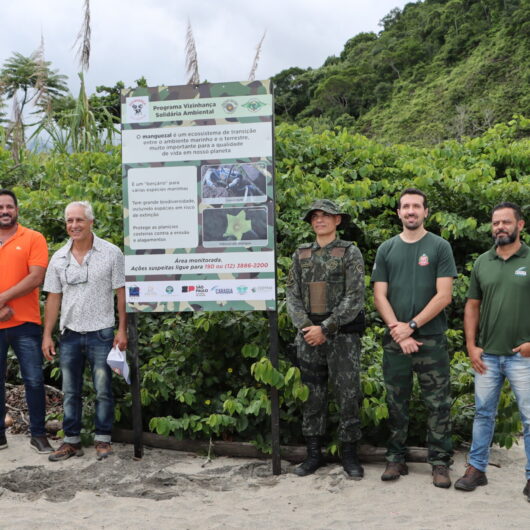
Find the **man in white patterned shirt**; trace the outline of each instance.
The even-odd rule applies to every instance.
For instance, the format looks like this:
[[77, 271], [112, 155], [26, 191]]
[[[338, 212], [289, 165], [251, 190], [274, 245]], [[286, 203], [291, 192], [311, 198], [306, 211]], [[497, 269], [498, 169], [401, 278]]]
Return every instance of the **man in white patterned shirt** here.
[[[65, 210], [66, 231], [70, 237], [69, 241], [52, 256], [46, 275], [43, 290], [48, 292], [45, 309], [42, 349], [45, 359], [52, 360], [56, 353], [52, 333], [60, 314], [60, 364], [63, 381], [64, 411], [63, 429], [65, 433], [64, 443], [48, 457], [50, 461], [57, 461], [83, 455], [80, 436], [82, 419], [82, 390], [85, 361], [89, 363], [96, 395], [95, 424], [95, 444], [98, 461], [112, 454], [111, 433], [114, 415], [114, 405], [111, 387], [112, 373], [106, 362], [107, 355], [114, 344], [124, 351], [127, 345], [125, 299], [124, 259], [121, 250], [114, 245], [96, 236], [92, 231], [94, 216], [91, 205], [85, 201], [70, 203]], [[117, 296], [118, 330], [114, 334], [114, 290]]]

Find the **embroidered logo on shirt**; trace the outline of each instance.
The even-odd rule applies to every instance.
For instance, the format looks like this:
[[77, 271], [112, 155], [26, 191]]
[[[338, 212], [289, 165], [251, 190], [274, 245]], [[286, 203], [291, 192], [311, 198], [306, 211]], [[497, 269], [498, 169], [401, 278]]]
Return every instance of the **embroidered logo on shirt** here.
[[16, 250], [22, 250], [22, 247], [18, 246], [17, 245]]
[[525, 277], [527, 276], [526, 267], [527, 266], [524, 266], [519, 268], [513, 273], [517, 276], [521, 276]]
[[428, 256], [425, 253], [420, 256], [418, 263], [419, 266], [428, 266], [429, 264], [429, 260]]

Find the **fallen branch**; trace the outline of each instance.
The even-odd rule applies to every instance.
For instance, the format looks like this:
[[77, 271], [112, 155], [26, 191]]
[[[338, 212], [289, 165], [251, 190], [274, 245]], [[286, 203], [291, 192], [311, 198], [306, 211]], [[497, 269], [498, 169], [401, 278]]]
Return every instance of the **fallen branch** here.
[[62, 390], [61, 390], [49, 385], [44, 385], [45, 389], [50, 392], [56, 394], [61, 397], [63, 397], [64, 394], [63, 394]]
[[[253, 444], [246, 442], [209, 441], [193, 440], [180, 440], [170, 437], [143, 432], [143, 442], [146, 446], [195, 453], [208, 453], [220, 456], [268, 459], [272, 456], [259, 451]], [[358, 454], [361, 461], [366, 462], [385, 462], [386, 449], [363, 444], [359, 448]], [[306, 456], [306, 446], [281, 446], [281, 458], [294, 463], [302, 462]], [[427, 449], [419, 447], [409, 447], [407, 453], [407, 462], [427, 462]], [[116, 442], [133, 443], [133, 430], [114, 428], [112, 434], [112, 439]], [[339, 457], [326, 455], [327, 461], [337, 461]]]

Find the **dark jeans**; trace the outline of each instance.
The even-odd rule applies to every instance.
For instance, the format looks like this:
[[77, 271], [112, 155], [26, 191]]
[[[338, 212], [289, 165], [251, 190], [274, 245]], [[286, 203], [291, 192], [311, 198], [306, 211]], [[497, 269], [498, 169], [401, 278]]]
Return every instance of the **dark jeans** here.
[[79, 443], [82, 424], [82, 397], [83, 375], [86, 360], [90, 365], [93, 383], [96, 394], [95, 423], [95, 441], [110, 442], [114, 415], [114, 405], [111, 387], [112, 372], [106, 361], [108, 353], [112, 347], [114, 338], [114, 328], [108, 328], [83, 334], [66, 329], [60, 340], [60, 363], [63, 381], [64, 403], [63, 401], [64, 413], [63, 427], [65, 434], [64, 441], [70, 443]]
[[0, 434], [5, 433], [5, 384], [8, 346], [11, 346], [18, 359], [21, 373], [25, 387], [26, 397], [30, 419], [30, 431], [32, 436], [45, 436], [45, 396], [43, 370], [43, 357], [41, 347], [41, 329], [39, 325], [29, 322], [17, 326], [4, 329], [0, 329]]

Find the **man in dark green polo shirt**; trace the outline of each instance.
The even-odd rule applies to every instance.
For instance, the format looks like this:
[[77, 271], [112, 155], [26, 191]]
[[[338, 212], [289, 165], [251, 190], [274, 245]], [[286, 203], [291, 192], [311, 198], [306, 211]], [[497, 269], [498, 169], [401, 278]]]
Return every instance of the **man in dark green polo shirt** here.
[[509, 380], [522, 417], [526, 458], [526, 485], [523, 491], [530, 503], [530, 319], [528, 308], [530, 297], [530, 248], [520, 240], [520, 233], [524, 226], [520, 207], [514, 203], [504, 202], [494, 207], [492, 215], [492, 233], [495, 246], [477, 259], [472, 272], [465, 311], [464, 324], [468, 354], [475, 372], [475, 394], [476, 410], [473, 427], [473, 438], [468, 460], [469, 464], [464, 475], [455, 484], [455, 488], [465, 491], [472, 491], [478, 486], [487, 485], [486, 470], [489, 459], [489, 450], [493, 435], [499, 397], [505, 378]]
[[424, 221], [428, 214], [426, 195], [418, 189], [410, 188], [403, 191], [400, 197], [397, 213], [403, 225], [403, 232], [384, 242], [378, 249], [371, 280], [374, 284], [374, 298], [376, 307], [388, 328], [383, 340], [384, 355], [383, 368], [389, 414], [390, 436], [387, 447], [387, 465], [381, 480], [395, 480], [409, 472], [405, 461], [409, 416], [408, 408], [413, 382], [413, 372], [416, 372], [424, 401], [429, 411], [428, 430], [428, 461], [432, 466], [433, 482], [436, 487], [448, 488], [451, 484], [448, 469], [452, 462], [452, 449], [450, 415], [450, 380], [449, 359], [445, 334], [447, 326], [444, 308], [451, 302], [452, 282], [457, 273], [451, 247], [447, 241], [427, 231], [424, 227]]

